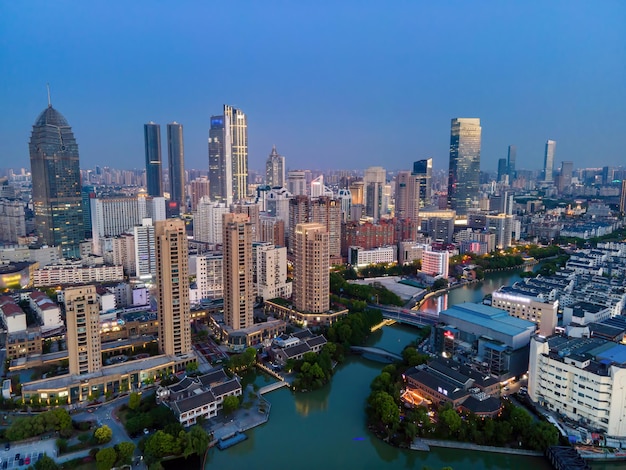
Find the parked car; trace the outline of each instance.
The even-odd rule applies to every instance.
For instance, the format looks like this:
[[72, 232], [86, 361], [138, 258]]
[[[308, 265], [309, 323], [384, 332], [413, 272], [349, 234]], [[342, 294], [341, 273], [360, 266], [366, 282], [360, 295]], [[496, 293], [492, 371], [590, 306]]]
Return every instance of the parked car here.
[[24, 464], [27, 465], [29, 465], [31, 461], [30, 457], [28, 455], [24, 460]]

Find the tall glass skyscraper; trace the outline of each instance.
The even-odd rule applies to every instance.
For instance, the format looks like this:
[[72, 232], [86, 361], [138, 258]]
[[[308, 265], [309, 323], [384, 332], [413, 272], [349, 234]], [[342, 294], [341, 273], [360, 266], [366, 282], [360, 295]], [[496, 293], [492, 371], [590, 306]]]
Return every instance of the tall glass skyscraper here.
[[184, 149], [183, 138], [183, 126], [178, 123], [174, 122], [167, 125], [168, 151], [169, 174], [170, 188], [170, 200], [177, 203], [181, 213], [185, 211], [186, 200], [185, 195]]
[[509, 178], [509, 183], [512, 183], [516, 176], [516, 145], [508, 145], [507, 165]]
[[553, 182], [554, 164], [554, 160], [556, 145], [556, 141], [552, 140], [547, 140], [545, 147], [544, 162], [544, 182]]
[[481, 131], [480, 118], [454, 118], [451, 122], [450, 157], [448, 189], [448, 206], [456, 211], [457, 215], [465, 216], [478, 200], [479, 187], [480, 167]]
[[161, 147], [160, 130], [160, 125], [151, 122], [144, 125], [145, 154], [146, 166], [146, 178], [148, 195], [155, 197], [163, 197], [162, 174]]
[[248, 164], [247, 118], [243, 111], [228, 105], [224, 105], [222, 116], [212, 116], [208, 142], [209, 158], [209, 175], [211, 199], [215, 201], [225, 202], [228, 204], [245, 198], [247, 194]]
[[266, 162], [266, 184], [272, 187], [285, 187], [286, 183], [285, 178], [285, 158], [277, 153], [276, 146], [273, 146], [272, 150]]
[[42, 243], [49, 245], [60, 246], [65, 258], [78, 258], [80, 254], [80, 243], [84, 238], [82, 199], [81, 189], [78, 146], [71, 128], [65, 118], [49, 104], [47, 108], [39, 116], [34, 124], [29, 146], [32, 180], [32, 193], [35, 216], [35, 228]]
[[433, 161], [431, 157], [427, 159], [419, 160], [414, 162], [412, 175], [419, 178], [418, 182], [419, 186], [418, 190], [419, 192], [419, 207], [422, 208], [430, 206], [432, 204], [431, 199], [432, 175]]

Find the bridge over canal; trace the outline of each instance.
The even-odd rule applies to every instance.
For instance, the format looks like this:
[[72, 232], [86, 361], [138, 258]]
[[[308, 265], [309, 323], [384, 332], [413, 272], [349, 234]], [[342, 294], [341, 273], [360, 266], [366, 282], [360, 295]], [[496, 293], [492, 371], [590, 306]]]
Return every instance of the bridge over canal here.
[[379, 358], [389, 362], [399, 361], [403, 360], [402, 356], [391, 352], [381, 348], [370, 347], [352, 346], [351, 351], [358, 354]]

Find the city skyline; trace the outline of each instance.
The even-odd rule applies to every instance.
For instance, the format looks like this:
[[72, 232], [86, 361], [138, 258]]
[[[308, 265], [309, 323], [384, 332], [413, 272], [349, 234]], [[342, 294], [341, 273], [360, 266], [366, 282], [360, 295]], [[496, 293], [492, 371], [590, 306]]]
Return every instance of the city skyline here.
[[[154, 21], [136, 25], [136, 17], [146, 6], [139, 1], [123, 15], [114, 7], [102, 13], [97, 6], [80, 5], [59, 11], [45, 4], [4, 5], [0, 37], [7, 46], [1, 62], [7, 72], [0, 97], [8, 112], [0, 120], [0, 158], [26, 167], [25, 128], [45, 102], [45, 82], [52, 84], [52, 99], [70, 120], [79, 139], [85, 167], [104, 162], [116, 167], [141, 168], [143, 160], [141, 125], [147, 122], [184, 122], [187, 167], [206, 168], [206, 143], [211, 112], [225, 101], [245, 110], [250, 123], [250, 168], [260, 170], [274, 143], [287, 158], [287, 169], [303, 168], [314, 162], [318, 168], [375, 166], [409, 169], [412, 161], [433, 157], [435, 169], [446, 169], [447, 123], [452, 116], [480, 116], [483, 128], [482, 170], [496, 169], [498, 159], [506, 157], [508, 144], [517, 146], [518, 168], [542, 168], [544, 142], [549, 138], [559, 142], [558, 158], [583, 168], [596, 161], [616, 166], [624, 159], [619, 143], [609, 137], [618, 133], [624, 121], [620, 111], [626, 92], [619, 85], [626, 80], [626, 71], [618, 58], [623, 51], [626, 39], [619, 28], [626, 13], [625, 5], [607, 2], [600, 5], [526, 3], [522, 6], [475, 7], [454, 2], [445, 6], [393, 5], [381, 12], [374, 4], [361, 4], [358, 19], [349, 3], [340, 5], [330, 17], [306, 6], [273, 7], [250, 5], [242, 19], [246, 32], [234, 41], [214, 49], [214, 38], [233, 27], [232, 5], [181, 6], [174, 12], [153, 8]], [[207, 71], [212, 60], [202, 60], [209, 50], [227, 67], [245, 63], [246, 73], [229, 75], [228, 81]], [[461, 17], [480, 25], [471, 36], [441, 26]], [[164, 22], [170, 25], [173, 14], [185, 28], [158, 35]], [[52, 27], [67, 47], [54, 49], [47, 43]], [[113, 39], [107, 26], [112, 17], [121, 22]], [[151, 54], [143, 54], [145, 36], [155, 40]], [[200, 18], [216, 18], [209, 35]], [[459, 88], [456, 70], [469, 70]], [[268, 23], [280, 28], [281, 34], [266, 34]], [[464, 41], [465, 54], [455, 54], [460, 38]], [[389, 136], [412, 135], [410, 143]], [[586, 33], [570, 25], [584, 23]], [[161, 68], [168, 59], [177, 66]], [[311, 30], [320, 21], [325, 27]], [[515, 21], [499, 21], [514, 15]]]

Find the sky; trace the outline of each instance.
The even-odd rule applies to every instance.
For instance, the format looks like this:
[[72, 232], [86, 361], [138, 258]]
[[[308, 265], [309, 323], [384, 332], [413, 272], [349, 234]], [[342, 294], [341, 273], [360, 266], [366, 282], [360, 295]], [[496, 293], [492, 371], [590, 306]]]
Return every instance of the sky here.
[[224, 103], [236, 106], [248, 115], [249, 167], [261, 171], [274, 143], [290, 169], [361, 169], [378, 164], [388, 169], [410, 169], [414, 160], [433, 157], [435, 168], [448, 168], [450, 120], [455, 117], [480, 117], [482, 126], [481, 170], [495, 171], [509, 144], [517, 145], [517, 169], [541, 169], [546, 139], [557, 140], [555, 168], [564, 160], [573, 161], [576, 168], [625, 165], [626, 91], [626, 2], [618, 0], [588, 1], [399, 1], [231, 1], [221, 2], [140, 0], [100, 2], [34, 1], [0, 3], [0, 167], [29, 167], [28, 142], [34, 121], [47, 105], [46, 83], [50, 83], [53, 106], [67, 118], [78, 141], [82, 169], [97, 165], [131, 169], [144, 167], [143, 123], [160, 122], [164, 162], [166, 158], [166, 123], [176, 121], [184, 124], [185, 168], [208, 168], [207, 143], [210, 115], [220, 114]]

